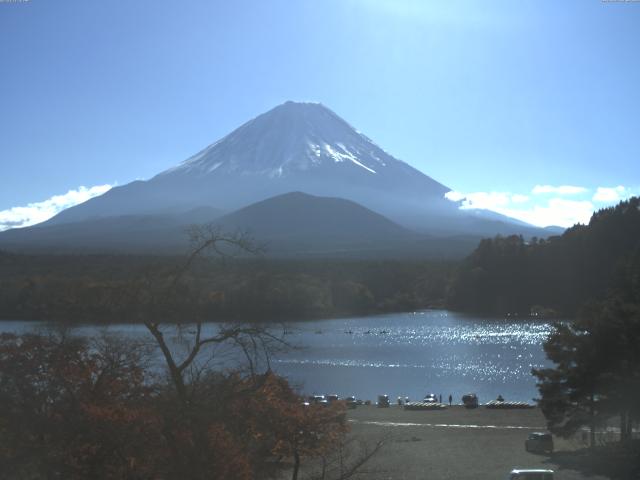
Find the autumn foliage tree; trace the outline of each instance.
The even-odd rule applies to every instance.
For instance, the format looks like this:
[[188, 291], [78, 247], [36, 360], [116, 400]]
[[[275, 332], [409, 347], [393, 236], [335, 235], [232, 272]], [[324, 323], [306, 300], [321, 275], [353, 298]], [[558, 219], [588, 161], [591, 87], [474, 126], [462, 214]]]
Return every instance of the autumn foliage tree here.
[[140, 348], [120, 339], [90, 343], [84, 339], [63, 335], [23, 335], [3, 334], [0, 338], [0, 469], [3, 478], [128, 479], [218, 478], [247, 480], [272, 477], [293, 464], [299, 466], [302, 458], [322, 455], [334, 448], [347, 432], [343, 405], [339, 402], [329, 407], [305, 405], [284, 379], [270, 372], [252, 375], [208, 373], [201, 378], [187, 408], [177, 399], [171, 383], [150, 375], [140, 356]]
[[293, 459], [292, 479], [297, 479], [301, 460], [306, 457], [317, 457], [334, 449], [342, 440], [348, 429], [346, 418], [345, 406], [343, 402], [335, 402], [327, 406], [305, 403], [291, 388], [286, 380], [268, 371], [262, 378], [259, 387], [253, 395], [245, 401], [232, 403], [234, 410], [233, 417], [246, 419], [242, 426], [244, 431], [265, 448], [268, 449], [268, 457]]
[[86, 340], [62, 335], [25, 335], [1, 334], [0, 339], [0, 470], [10, 478], [141, 478], [154, 469], [154, 456], [147, 457], [139, 453], [142, 448], [153, 451], [156, 443], [159, 424], [149, 405], [154, 390], [146, 383], [140, 350], [124, 343], [117, 343], [104, 339], [97, 344], [90, 345]]

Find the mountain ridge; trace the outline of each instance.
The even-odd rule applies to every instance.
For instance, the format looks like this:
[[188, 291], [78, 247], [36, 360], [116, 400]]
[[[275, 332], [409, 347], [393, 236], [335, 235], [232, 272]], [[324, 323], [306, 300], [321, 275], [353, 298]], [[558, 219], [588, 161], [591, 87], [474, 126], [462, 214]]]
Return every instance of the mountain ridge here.
[[181, 163], [158, 174], [147, 181], [138, 181], [114, 188], [105, 194], [64, 211], [48, 222], [55, 223], [79, 220], [95, 216], [128, 213], [145, 213], [173, 211], [207, 205], [229, 211], [290, 191], [302, 191], [314, 195], [347, 198], [388, 216], [405, 210], [396, 203], [421, 203], [424, 210], [433, 207], [455, 211], [457, 207], [443, 197], [450, 189], [407, 164], [394, 158], [326, 107], [319, 104], [286, 102], [249, 121]]
[[264, 246], [266, 255], [272, 257], [377, 258], [459, 258], [470, 252], [481, 238], [469, 237], [439, 239], [410, 231], [379, 214], [351, 201], [339, 198], [319, 197], [299, 192], [291, 192], [258, 202], [225, 215], [215, 210], [195, 210], [189, 215], [129, 215], [97, 218], [71, 223], [42, 225], [36, 229], [16, 229], [0, 234], [0, 247], [30, 253], [121, 254], [125, 253], [148, 254], [179, 254], [187, 250], [189, 245], [188, 232], [194, 223], [206, 223], [230, 233], [239, 232], [248, 235], [257, 246]]
[[[163, 171], [146, 181], [136, 181], [112, 189], [104, 194], [61, 212], [51, 219], [18, 235], [25, 239], [42, 231], [42, 227], [60, 226], [85, 222], [95, 225], [98, 219], [122, 219], [103, 221], [101, 225], [111, 222], [114, 228], [134, 217], [156, 218], [161, 224], [176, 216], [190, 217], [192, 211], [214, 209], [222, 216], [260, 202], [293, 192], [298, 192], [317, 197], [343, 199], [379, 215], [405, 229], [432, 236], [473, 238], [485, 236], [517, 234], [544, 237], [550, 232], [492, 212], [460, 210], [460, 205], [445, 198], [450, 189], [403, 161], [396, 159], [324, 105], [313, 103], [286, 102], [250, 120], [179, 164]], [[283, 238], [294, 233], [295, 225], [281, 224]], [[0, 234], [0, 245], [3, 238], [16, 237], [15, 233]], [[362, 210], [355, 209], [366, 218], [369, 214]], [[105, 235], [117, 236], [117, 232], [105, 232]], [[120, 233], [126, 236], [129, 230], [125, 229]], [[295, 209], [295, 201], [288, 208]], [[38, 239], [29, 239], [34, 245]]]

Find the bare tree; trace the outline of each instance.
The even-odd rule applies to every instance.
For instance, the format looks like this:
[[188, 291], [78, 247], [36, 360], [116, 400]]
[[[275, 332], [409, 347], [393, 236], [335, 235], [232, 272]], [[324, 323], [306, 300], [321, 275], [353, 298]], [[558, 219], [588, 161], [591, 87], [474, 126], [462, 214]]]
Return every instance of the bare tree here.
[[187, 332], [189, 336], [188, 346], [180, 360], [172, 349], [163, 331], [164, 313], [169, 312], [174, 304], [181, 304], [176, 299], [181, 293], [181, 286], [187, 274], [193, 269], [196, 262], [206, 256], [212, 254], [219, 258], [227, 258], [242, 254], [258, 255], [264, 250], [255, 244], [245, 232], [226, 233], [214, 225], [191, 226], [189, 233], [191, 248], [183, 263], [177, 266], [161, 288], [156, 288], [153, 296], [152, 317], [144, 319], [144, 324], [155, 340], [162, 353], [178, 397], [183, 406], [190, 402], [190, 393], [187, 387], [186, 373], [197, 371], [196, 360], [206, 347], [227, 344], [235, 345], [241, 351], [247, 361], [249, 370], [253, 375], [260, 360], [266, 360], [268, 368], [270, 352], [284, 345], [282, 337], [274, 335], [266, 328], [260, 325], [249, 323], [236, 323], [221, 325], [212, 332], [205, 332], [203, 325], [204, 320], [197, 311], [187, 324], [174, 325], [182, 336]]
[[[205, 350], [226, 345], [242, 355], [249, 374], [258, 381], [244, 383], [230, 379], [238, 385], [228, 391], [241, 392], [249, 402], [253, 392], [259, 392], [266, 382], [273, 381], [270, 375], [255, 375], [261, 365], [270, 371], [270, 355], [276, 350], [288, 347], [284, 339], [284, 328], [281, 336], [275, 334], [267, 327], [254, 323], [234, 323], [212, 326], [207, 326], [201, 312], [195, 309], [189, 323], [170, 326], [185, 338], [185, 348], [178, 353], [165, 333], [167, 323], [177, 318], [170, 309], [183, 305], [178, 297], [186, 293], [184, 286], [188, 275], [206, 255], [213, 254], [218, 258], [229, 258], [241, 253], [255, 255], [262, 252], [245, 233], [228, 234], [215, 227], [208, 226], [194, 227], [190, 230], [191, 250], [182, 263], [161, 280], [160, 288], [155, 288], [149, 311], [155, 313], [150, 317], [144, 318], [144, 324], [155, 340], [164, 358], [172, 384], [175, 389], [180, 413], [174, 421], [196, 425], [202, 417], [197, 412], [196, 399], [207, 398], [208, 382], [198, 380], [207, 378], [211, 371], [207, 369], [208, 363], [199, 361], [204, 355]], [[382, 440], [371, 446], [365, 442], [345, 441], [343, 435], [347, 431], [339, 426], [345, 423], [329, 419], [321, 425], [317, 425], [302, 414], [299, 397], [284, 395], [281, 405], [264, 417], [280, 418], [281, 422], [288, 422], [295, 431], [292, 435], [286, 436], [287, 428], [266, 423], [261, 429], [282, 440], [277, 445], [300, 438], [315, 437], [324, 429], [335, 436], [336, 442], [327, 449], [310, 442], [305, 451], [310, 457], [322, 455], [323, 468], [319, 480], [346, 480], [354, 476], [383, 446]], [[165, 430], [165, 436], [179, 458], [179, 443], [174, 436], [171, 426]], [[297, 478], [300, 459], [300, 448], [295, 447], [291, 452], [282, 454], [278, 463], [291, 453], [297, 460], [292, 478]], [[183, 462], [184, 472], [198, 460], [191, 449], [187, 449], [185, 455], [194, 457]], [[319, 419], [330, 417], [328, 410], [318, 409]], [[272, 453], [279, 449], [274, 444]]]

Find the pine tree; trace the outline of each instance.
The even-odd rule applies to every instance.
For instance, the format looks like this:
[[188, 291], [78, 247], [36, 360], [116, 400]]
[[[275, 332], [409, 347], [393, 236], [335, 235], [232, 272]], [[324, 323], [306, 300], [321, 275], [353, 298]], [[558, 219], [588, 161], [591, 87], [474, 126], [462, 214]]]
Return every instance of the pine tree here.
[[640, 417], [640, 353], [637, 348], [640, 341], [640, 307], [612, 298], [601, 303], [593, 304], [584, 309], [579, 319], [571, 323], [556, 323], [554, 331], [544, 346], [548, 358], [556, 365], [552, 368], [535, 369], [531, 372], [538, 378], [539, 404], [547, 420], [548, 428], [554, 433], [566, 438], [585, 426], [590, 428], [591, 446], [594, 444], [596, 426], [613, 417], [619, 417], [621, 421], [621, 440], [630, 439], [633, 422]]

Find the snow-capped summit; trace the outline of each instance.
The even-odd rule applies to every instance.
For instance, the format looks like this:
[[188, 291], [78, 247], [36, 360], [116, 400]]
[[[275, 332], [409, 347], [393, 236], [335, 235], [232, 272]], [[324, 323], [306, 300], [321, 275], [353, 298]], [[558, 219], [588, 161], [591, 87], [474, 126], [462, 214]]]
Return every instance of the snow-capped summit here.
[[511, 219], [482, 218], [459, 210], [457, 205], [443, 197], [450, 189], [404, 162], [394, 158], [322, 104], [287, 102], [247, 122], [221, 139], [174, 167], [160, 173], [148, 181], [138, 181], [112, 189], [105, 194], [62, 212], [46, 223], [52, 225], [110, 216], [161, 214], [177, 215], [205, 207], [228, 213], [260, 201], [290, 192], [299, 192], [320, 197], [337, 197], [355, 202], [406, 227], [431, 234], [475, 234], [490, 235], [516, 232]]
[[163, 172], [159, 176], [181, 174], [199, 176], [226, 173], [245, 175], [263, 175], [267, 177], [284, 177], [288, 175], [311, 170], [329, 164], [343, 164], [347, 168], [363, 169], [361, 173], [376, 174], [398, 160], [390, 156], [368, 138], [360, 133], [328, 108], [319, 103], [300, 103], [289, 101], [249, 121], [223, 138], [194, 155], [175, 167]]
[[114, 188], [106, 194], [63, 212], [50, 221], [56, 223], [75, 221], [98, 216], [177, 212], [205, 206], [231, 211], [273, 196], [293, 191], [328, 197], [339, 197], [354, 201], [385, 215], [413, 215], [413, 211], [456, 210], [452, 203], [443, 198], [449, 189], [404, 162], [394, 158], [328, 108], [318, 103], [287, 102], [251, 120], [188, 159], [146, 181], [140, 181]]

